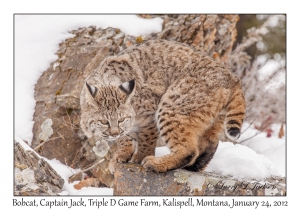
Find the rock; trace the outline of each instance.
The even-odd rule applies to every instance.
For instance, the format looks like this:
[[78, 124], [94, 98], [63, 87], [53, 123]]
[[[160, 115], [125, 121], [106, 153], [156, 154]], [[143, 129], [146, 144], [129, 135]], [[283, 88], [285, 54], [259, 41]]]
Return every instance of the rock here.
[[[35, 86], [35, 96], [36, 104], [34, 116], [33, 138], [31, 147], [35, 148], [40, 155], [50, 159], [55, 158], [61, 162], [73, 168], [86, 168], [95, 161], [94, 155], [90, 153], [86, 154], [82, 153], [85, 146], [93, 148], [96, 145], [90, 144], [86, 144], [87, 139], [83, 134], [80, 128], [80, 106], [79, 101], [81, 89], [85, 78], [100, 64], [102, 60], [108, 56], [116, 54], [125, 49], [137, 43], [152, 39], [161, 39], [174, 40], [194, 46], [197, 50], [202, 51], [218, 60], [225, 61], [235, 40], [236, 31], [235, 26], [238, 19], [237, 15], [194, 15], [159, 15], [164, 19], [163, 28], [161, 32], [138, 37], [125, 34], [116, 28], [109, 28], [103, 29], [92, 26], [71, 31], [74, 37], [70, 38], [59, 44], [59, 48], [57, 52], [57, 59], [51, 63], [49, 67], [41, 76]], [[99, 166], [92, 169], [91, 172], [108, 186], [112, 186], [113, 182], [113, 177], [107, 169], [111, 154], [116, 148], [112, 145], [106, 159]], [[42, 130], [41, 126], [47, 119], [52, 120], [53, 124], [45, 130]], [[139, 15], [145, 18], [152, 18], [158, 15]], [[159, 141], [158, 146], [163, 145]]]
[[146, 172], [142, 166], [135, 164], [119, 164], [115, 173], [114, 186], [114, 195], [119, 196], [153, 196], [158, 195], [179, 196], [196, 196], [203, 195], [212, 196], [210, 195], [219, 196], [237, 196], [246, 195], [250, 196], [254, 195], [267, 196], [271, 195], [282, 196], [286, 196], [286, 179], [281, 177], [275, 177], [264, 180], [249, 180], [235, 179], [229, 176], [222, 176], [206, 172], [192, 172], [182, 169], [173, 170], [166, 173], [162, 173]]
[[[35, 121], [34, 128], [33, 127], [34, 136], [32, 146], [35, 147], [41, 143], [41, 139], [36, 134], [41, 132], [40, 124], [46, 119], [53, 119], [53, 134], [51, 140], [49, 140], [40, 147], [38, 151], [41, 155], [50, 159], [55, 158], [67, 165], [74, 168], [83, 166], [89, 163], [88, 161], [82, 161], [78, 155], [82, 145], [82, 141], [84, 138], [79, 127], [80, 118], [79, 95], [85, 78], [96, 65], [91, 61], [93, 55], [93, 61], [99, 64], [108, 54], [109, 49], [105, 44], [91, 49], [97, 49], [97, 53], [95, 50], [90, 52], [90, 57], [87, 55], [78, 55], [74, 52], [81, 51], [85, 51], [82, 46], [82, 43], [78, 43], [77, 49], [73, 44], [72, 50], [62, 44], [61, 47], [70, 54], [63, 54], [60, 49], [58, 54], [64, 58], [59, 69], [56, 67], [53, 73], [53, 67], [50, 67], [40, 78], [36, 86], [36, 92], [35, 96], [37, 101], [36, 109], [34, 117]], [[46, 83], [47, 75], [49, 74], [56, 74], [51, 77], [54, 82]], [[83, 57], [80, 65], [78, 63], [78, 59], [76, 62], [76, 56]], [[81, 68], [77, 70], [78, 65], [81, 66], [85, 64], [85, 72]], [[61, 87], [56, 86], [61, 83]], [[58, 65], [56, 61], [54, 64]], [[52, 100], [45, 100], [50, 98]], [[63, 69], [68, 68], [69, 70]], [[54, 96], [55, 100], [52, 99]]]
[[58, 193], [62, 192], [62, 188], [64, 184], [64, 180], [57, 173], [44, 159], [40, 159], [34, 152], [30, 151], [25, 151], [19, 143], [15, 143], [15, 152], [14, 156], [15, 168], [14, 172], [15, 174], [15, 192], [14, 190], [15, 195], [22, 195], [20, 196], [29, 195], [58, 195]]
[[195, 47], [198, 50], [210, 56], [218, 59], [225, 62], [232, 49], [237, 33], [235, 27], [236, 24], [239, 18], [238, 15], [168, 15], [164, 16], [163, 31], [160, 33], [158, 33], [158, 38], [177, 41], [182, 42]]

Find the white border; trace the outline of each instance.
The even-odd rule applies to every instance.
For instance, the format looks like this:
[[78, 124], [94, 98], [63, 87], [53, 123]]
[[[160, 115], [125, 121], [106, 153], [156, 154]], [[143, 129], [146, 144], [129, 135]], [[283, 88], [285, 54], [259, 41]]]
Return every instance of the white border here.
[[[46, 1], [28, 0], [26, 1], [16, 0], [2, 2], [0, 15], [1, 25], [1, 66], [1, 114], [1, 125], [0, 123], [2, 141], [1, 163], [2, 167], [1, 174], [1, 206], [5, 209], [12, 206], [13, 192], [12, 181], [13, 173], [13, 86], [13, 13], [115, 13], [197, 13], [281, 13], [287, 14], [287, 88], [287, 162], [288, 160], [287, 169], [287, 197], [239, 197], [236, 199], [251, 200], [264, 200], [275, 201], [273, 200], [289, 201], [289, 208], [298, 206], [297, 204], [299, 185], [299, 181], [296, 177], [299, 173], [299, 146], [298, 130], [299, 102], [299, 69], [298, 65], [299, 59], [298, 49], [299, 29], [298, 30], [299, 15], [297, 10], [298, 6], [296, 3], [270, 0], [260, 1], [256, 0], [246, 1], [205, 1], [196, 0], [192, 1], [187, 0], [183, 1], [168, 1], [164, 2], [160, 0], [142, 1], [123, 1], [119, 0], [109, 1], [74, 1], [63, 1], [59, 0]], [[163, 199], [154, 196], [153, 199]], [[223, 200], [233, 199], [227, 197]], [[208, 199], [213, 199], [210, 197], [204, 197]], [[139, 199], [142, 197], [134, 198], [131, 199]]]

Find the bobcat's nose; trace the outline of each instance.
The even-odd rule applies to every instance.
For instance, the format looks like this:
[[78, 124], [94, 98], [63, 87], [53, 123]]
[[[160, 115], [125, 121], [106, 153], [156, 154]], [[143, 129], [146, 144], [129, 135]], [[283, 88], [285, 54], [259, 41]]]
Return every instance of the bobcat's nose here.
[[111, 128], [109, 133], [110, 133], [111, 136], [115, 137], [119, 135], [120, 133], [120, 132], [119, 128]]

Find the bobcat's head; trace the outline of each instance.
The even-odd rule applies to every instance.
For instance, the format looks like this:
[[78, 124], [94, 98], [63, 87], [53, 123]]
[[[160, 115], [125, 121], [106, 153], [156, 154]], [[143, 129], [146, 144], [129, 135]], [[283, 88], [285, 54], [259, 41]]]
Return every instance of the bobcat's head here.
[[135, 112], [130, 102], [130, 98], [131, 99], [135, 92], [135, 81], [133, 80], [125, 82], [121, 84], [114, 83], [110, 84], [106, 82], [99, 84], [89, 84], [89, 80], [87, 80], [84, 87], [85, 94], [84, 101], [80, 102], [85, 104], [85, 108], [82, 112], [81, 119], [81, 126], [86, 135], [90, 138], [92, 136], [99, 137], [105, 140], [114, 140], [123, 135], [127, 133], [131, 130], [135, 117]]

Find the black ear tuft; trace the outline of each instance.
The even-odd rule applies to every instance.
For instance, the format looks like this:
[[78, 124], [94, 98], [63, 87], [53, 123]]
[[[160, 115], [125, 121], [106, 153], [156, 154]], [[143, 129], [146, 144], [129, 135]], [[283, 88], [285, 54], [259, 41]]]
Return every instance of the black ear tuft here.
[[89, 85], [86, 81], [86, 85], [90, 93], [93, 97], [96, 95], [97, 89], [98, 88], [94, 88], [96, 87]]
[[119, 88], [128, 95], [130, 95], [134, 89], [135, 85], [135, 80], [131, 80], [129, 81], [128, 81], [120, 85]]

